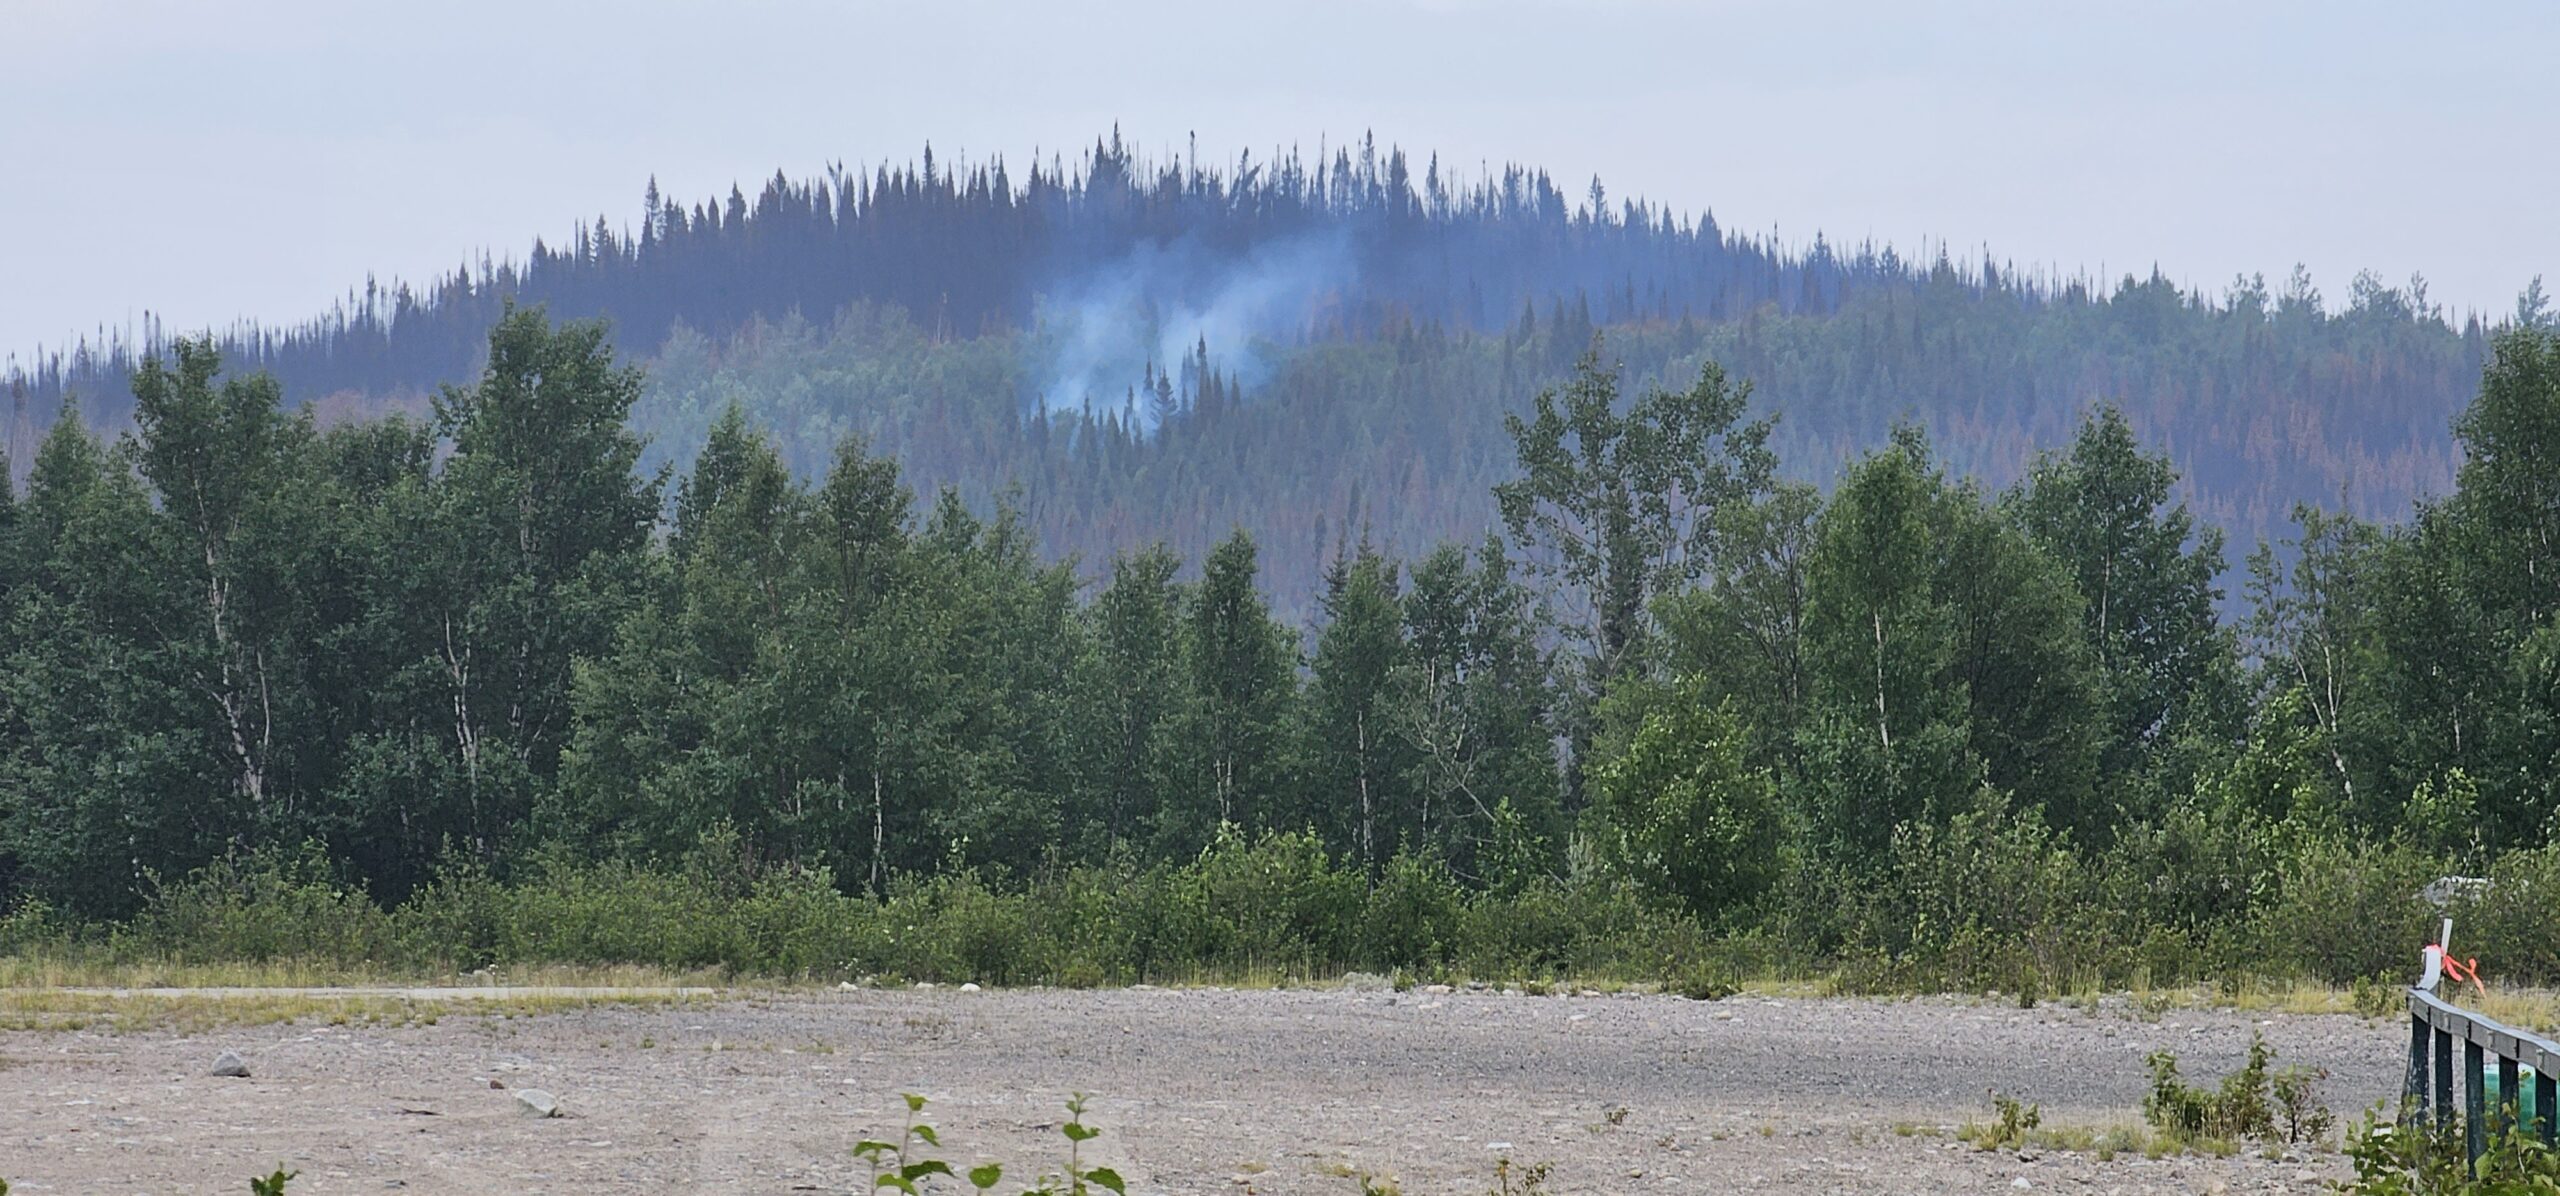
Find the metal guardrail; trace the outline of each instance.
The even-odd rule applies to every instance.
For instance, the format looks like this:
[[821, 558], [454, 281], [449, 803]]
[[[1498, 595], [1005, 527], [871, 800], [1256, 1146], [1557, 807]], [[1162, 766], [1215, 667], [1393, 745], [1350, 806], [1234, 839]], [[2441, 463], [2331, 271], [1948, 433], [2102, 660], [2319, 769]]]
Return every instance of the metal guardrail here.
[[2533, 1074], [2533, 1130], [2549, 1145], [2560, 1131], [2560, 1044], [2507, 1026], [2444, 1001], [2428, 989], [2409, 989], [2411, 1028], [2409, 1066], [2404, 1090], [2414, 1117], [2423, 1119], [2431, 1112], [2440, 1129], [2453, 1115], [2455, 1043], [2461, 1043], [2464, 1123], [2469, 1157], [2476, 1161], [2485, 1148], [2485, 1135], [2490, 1126], [2487, 1090], [2490, 1061], [2495, 1060], [2500, 1125], [2522, 1124], [2522, 1071], [2529, 1067]]

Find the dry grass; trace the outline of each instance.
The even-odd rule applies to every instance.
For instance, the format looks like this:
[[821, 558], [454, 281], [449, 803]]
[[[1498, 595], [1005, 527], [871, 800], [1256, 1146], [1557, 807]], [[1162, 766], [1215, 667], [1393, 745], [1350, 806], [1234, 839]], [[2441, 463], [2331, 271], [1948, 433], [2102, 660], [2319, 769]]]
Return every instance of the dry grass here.
[[[425, 973], [291, 960], [249, 963], [185, 964], [162, 961], [125, 961], [106, 963], [46, 956], [0, 956], [0, 990], [82, 988], [100, 989], [386, 987], [699, 988], [725, 986], [733, 981], [715, 970], [682, 971], [627, 965], [592, 966], [546, 965], [487, 969], [465, 973]], [[784, 990], [801, 985], [778, 980], [758, 982], [759, 989]]]
[[2441, 994], [2449, 1002], [2477, 1012], [2488, 1018], [2516, 1028], [2547, 1036], [2560, 1032], [2560, 991], [2531, 988], [2505, 988], [2492, 986], [2486, 989], [2448, 989]]
[[0, 1030], [196, 1033], [226, 1027], [278, 1024], [317, 1024], [372, 1027], [431, 1025], [446, 1017], [520, 1018], [600, 1007], [651, 1007], [706, 1003], [719, 998], [692, 993], [603, 990], [571, 993], [523, 993], [481, 998], [433, 999], [359, 992], [347, 993], [201, 990], [178, 993], [18, 988], [0, 990]]
[[[2375, 995], [2379, 1002], [2360, 1009], [2356, 990], [2310, 982], [2244, 984], [2235, 992], [2198, 990], [2194, 1004], [2247, 1011], [2304, 1015], [2351, 1014], [2405, 1017], [2405, 988], [2393, 986]], [[2450, 1002], [2510, 1026], [2544, 1034], [2560, 1032], [2560, 989], [2490, 986], [2484, 990], [2476, 987], [2448, 987], [2440, 994]]]

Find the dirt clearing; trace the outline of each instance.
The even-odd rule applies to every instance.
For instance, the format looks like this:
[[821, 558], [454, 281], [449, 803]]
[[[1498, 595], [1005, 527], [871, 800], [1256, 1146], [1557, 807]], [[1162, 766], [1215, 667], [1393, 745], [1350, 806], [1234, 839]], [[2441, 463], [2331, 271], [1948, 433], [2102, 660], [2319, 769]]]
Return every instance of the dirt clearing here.
[[[378, 1028], [281, 1023], [197, 1032], [16, 1031], [0, 1035], [0, 1173], [21, 1193], [234, 1192], [278, 1163], [301, 1172], [294, 1193], [860, 1192], [868, 1182], [849, 1150], [863, 1136], [895, 1137], [907, 1090], [927, 1095], [951, 1159], [1003, 1159], [1020, 1176], [1055, 1159], [1067, 1094], [1092, 1093], [1088, 1121], [1105, 1131], [1087, 1150], [1147, 1193], [1357, 1193], [1359, 1172], [1393, 1178], [1407, 1194], [1485, 1192], [1497, 1158], [1553, 1163], [1552, 1192], [2159, 1192], [2311, 1190], [2345, 1173], [2337, 1156], [2099, 1160], [2085, 1152], [1981, 1153], [1953, 1139], [1954, 1126], [1988, 1117], [1994, 1088], [2041, 1105], [2047, 1126], [2136, 1123], [2149, 1051], [2173, 1049], [2190, 1077], [2208, 1081], [2239, 1065], [2255, 1026], [2287, 1062], [2329, 1068], [2323, 1094], [2343, 1119], [2396, 1092], [2405, 1040], [2399, 1024], [2344, 1017], [2009, 1008], [1964, 1002], [1587, 996], [1301, 991], [962, 992], [943, 988], [749, 997], [718, 1004], [598, 1006], [526, 1018], [449, 1013], [435, 1023]], [[556, 1093], [565, 1117], [532, 1118], [515, 1099], [523, 1088]], [[207, 1075], [222, 1050], [240, 1054], [249, 1079]]]

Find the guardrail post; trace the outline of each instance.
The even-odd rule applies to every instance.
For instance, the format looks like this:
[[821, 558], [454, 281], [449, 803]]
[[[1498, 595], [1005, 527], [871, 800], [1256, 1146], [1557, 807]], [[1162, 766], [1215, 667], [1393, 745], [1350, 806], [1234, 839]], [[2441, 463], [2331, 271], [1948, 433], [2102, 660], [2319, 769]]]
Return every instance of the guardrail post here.
[[2535, 1078], [2535, 1100], [2537, 1131], [2547, 1146], [2560, 1140], [2560, 1110], [2555, 1110], [2555, 1105], [2560, 1105], [2560, 1079], [2545, 1069], [2538, 1069]]
[[2497, 1056], [2500, 1115], [2495, 1127], [2503, 1132], [2514, 1132], [2522, 1126], [2523, 1093], [2520, 1078], [2520, 1065], [2518, 1060], [2502, 1053]]
[[2404, 1087], [2404, 1122], [2413, 1128], [2424, 1120], [2428, 1107], [2427, 1075], [2430, 1031], [2425, 1018], [2413, 1012], [2410, 1019], [2411, 1023], [2409, 1054]]
[[2450, 1126], [2454, 1115], [2453, 1056], [2453, 1040], [2450, 1031], [2438, 1026], [2434, 1032], [2434, 1048], [2432, 1054], [2433, 1078], [2433, 1105], [2438, 1130], [2442, 1130]]
[[2483, 1046], [2477, 1041], [2466, 1038], [2464, 1045], [2464, 1061], [2465, 1081], [2464, 1105], [2467, 1158], [2475, 1164], [2485, 1148], [2486, 1083]]

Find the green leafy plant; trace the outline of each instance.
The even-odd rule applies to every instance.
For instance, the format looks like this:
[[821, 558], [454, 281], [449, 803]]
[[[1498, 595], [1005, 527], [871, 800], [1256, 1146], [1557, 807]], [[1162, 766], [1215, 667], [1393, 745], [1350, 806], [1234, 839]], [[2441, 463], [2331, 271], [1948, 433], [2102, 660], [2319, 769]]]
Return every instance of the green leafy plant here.
[[[918, 1191], [917, 1182], [931, 1175], [953, 1176], [955, 1172], [946, 1161], [917, 1156], [915, 1148], [918, 1143], [935, 1148], [940, 1146], [938, 1131], [918, 1118], [929, 1101], [924, 1096], [910, 1093], [902, 1094], [908, 1113], [902, 1133], [896, 1143], [869, 1138], [856, 1144], [853, 1153], [871, 1166], [871, 1191], [889, 1187], [912, 1195]], [[983, 1191], [1002, 1178], [999, 1170], [977, 1187]]]
[[2294, 1065], [2279, 1070], [2273, 1077], [2272, 1086], [2276, 1115], [2281, 1120], [2285, 1139], [2289, 1144], [2323, 1139], [2335, 1123], [2334, 1115], [2318, 1098], [2317, 1085], [2329, 1077], [2328, 1069]]
[[1506, 1156], [1497, 1159], [1495, 1166], [1495, 1186], [1487, 1190], [1487, 1196], [1548, 1196], [1546, 1184], [1552, 1170], [1552, 1163], [1541, 1162], [1523, 1167], [1517, 1166]]
[[2276, 1139], [2280, 1136], [2277, 1118], [2280, 1109], [2285, 1121], [2281, 1134], [2284, 1141], [2299, 1141], [2325, 1133], [2334, 1119], [2316, 1097], [2316, 1083], [2326, 1074], [2315, 1069], [2289, 1068], [2271, 1080], [2270, 1066], [2275, 1054], [2260, 1035], [2254, 1035], [2244, 1066], [2210, 1090], [2188, 1084], [2181, 1077], [2176, 1056], [2167, 1050], [2148, 1056], [2153, 1085], [2144, 1103], [2145, 1119], [2164, 1136], [2182, 1143], [2204, 1140]]
[[2386, 976], [2359, 976], [2351, 983], [2350, 994], [2353, 1007], [2358, 1015], [2369, 1020], [2376, 1020], [2390, 1015], [2400, 1008], [2403, 990]]
[[[978, 1192], [988, 1192], [1002, 1182], [1006, 1170], [1001, 1163], [984, 1162], [963, 1171], [927, 1152], [941, 1150], [940, 1132], [922, 1118], [929, 1098], [911, 1093], [901, 1095], [908, 1109], [905, 1123], [898, 1140], [864, 1139], [852, 1151], [871, 1166], [870, 1190], [891, 1189], [914, 1196], [922, 1190], [923, 1181], [932, 1176], [962, 1179]], [[1069, 1144], [1064, 1171], [1041, 1175], [1021, 1196], [1091, 1196], [1097, 1189], [1126, 1196], [1126, 1181], [1109, 1167], [1084, 1167], [1080, 1147], [1102, 1132], [1084, 1121], [1088, 1098], [1078, 1092], [1065, 1103], [1070, 1119], [1060, 1127]]]
[[1060, 1128], [1070, 1144], [1067, 1167], [1063, 1176], [1043, 1177], [1042, 1186], [1034, 1190], [1037, 1196], [1088, 1196], [1092, 1188], [1104, 1188], [1119, 1196], [1125, 1196], [1125, 1180], [1112, 1169], [1099, 1167], [1087, 1169], [1081, 1165], [1081, 1144], [1098, 1136], [1100, 1131], [1085, 1124], [1083, 1118], [1087, 1102], [1084, 1094], [1078, 1092], [1066, 1102], [1071, 1119]]
[[2485, 1136], [2485, 1149], [2475, 1163], [2467, 1158], [2467, 1130], [2461, 1118], [2434, 1119], [2414, 1116], [2405, 1105], [2396, 1117], [2387, 1118], [2379, 1106], [2347, 1134], [2345, 1146], [2355, 1177], [2343, 1190], [2362, 1196], [2560, 1196], [2560, 1154], [2527, 1129], [2498, 1121]]
[[2042, 1125], [2040, 1105], [2024, 1103], [2007, 1094], [1995, 1091], [1990, 1094], [1996, 1116], [1992, 1124], [1967, 1126], [1961, 1136], [1982, 1151], [2023, 1149], [2027, 1144], [2029, 1136]]
[[[280, 1167], [267, 1177], [261, 1178], [254, 1177], [248, 1182], [254, 1196], [284, 1196], [289, 1181], [297, 1176], [299, 1172], [288, 1172]], [[5, 1196], [5, 1186], [0, 1184], [0, 1196]]]

